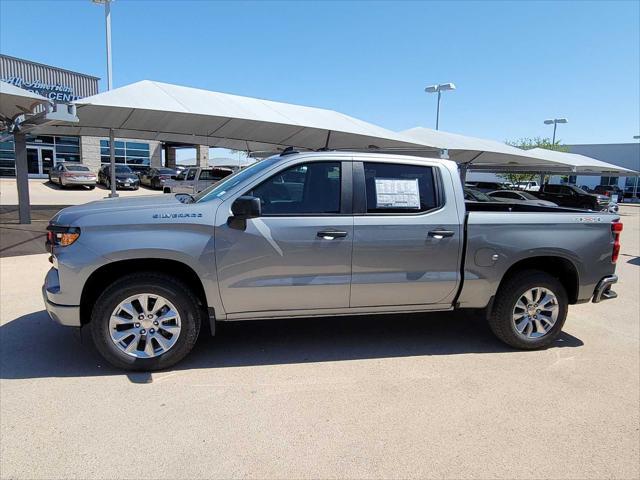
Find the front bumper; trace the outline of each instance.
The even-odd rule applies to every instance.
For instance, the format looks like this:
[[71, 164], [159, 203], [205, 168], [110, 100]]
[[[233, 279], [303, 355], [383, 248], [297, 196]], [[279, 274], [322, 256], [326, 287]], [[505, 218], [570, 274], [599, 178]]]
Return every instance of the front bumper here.
[[598, 303], [602, 301], [617, 298], [617, 293], [610, 289], [613, 284], [617, 283], [618, 279], [617, 275], [611, 275], [601, 279], [595, 289], [592, 301], [594, 303]]
[[42, 289], [43, 298], [46, 310], [52, 320], [64, 326], [81, 327], [80, 314], [80, 306], [65, 306], [54, 304], [48, 300], [45, 285]]
[[53, 302], [49, 299], [59, 293], [60, 288], [58, 275], [56, 269], [52, 268], [47, 275], [42, 290], [43, 299], [45, 307], [51, 319], [60, 324], [66, 326], [81, 327], [80, 312], [80, 306], [59, 305]]

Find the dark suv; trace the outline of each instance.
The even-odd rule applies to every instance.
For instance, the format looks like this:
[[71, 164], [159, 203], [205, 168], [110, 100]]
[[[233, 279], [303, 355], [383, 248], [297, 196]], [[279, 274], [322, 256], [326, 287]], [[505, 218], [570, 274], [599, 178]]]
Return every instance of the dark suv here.
[[619, 196], [617, 201], [622, 202], [624, 198], [624, 192], [619, 186], [615, 185], [599, 185], [594, 188], [593, 192], [597, 194], [604, 195], [611, 198], [615, 195]]
[[567, 207], [580, 208], [586, 210], [594, 210], [598, 211], [606, 208], [610, 200], [607, 196], [589, 193], [574, 185], [545, 184], [541, 187], [540, 191], [531, 193], [541, 199], [551, 201], [560, 206]]

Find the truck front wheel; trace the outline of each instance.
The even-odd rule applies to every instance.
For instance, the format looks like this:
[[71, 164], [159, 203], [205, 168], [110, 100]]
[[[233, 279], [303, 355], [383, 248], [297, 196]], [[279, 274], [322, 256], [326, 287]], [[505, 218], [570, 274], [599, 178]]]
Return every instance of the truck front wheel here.
[[489, 317], [489, 325], [496, 336], [510, 346], [521, 349], [538, 349], [548, 346], [557, 338], [561, 331], [565, 321], [568, 309], [568, 297], [565, 289], [558, 279], [542, 271], [530, 270], [516, 273], [508, 278], [501, 286], [496, 296], [492, 311]]
[[138, 273], [123, 277], [107, 287], [97, 300], [93, 309], [89, 326], [94, 343], [100, 354], [110, 363], [116, 367], [124, 369], [149, 371], [167, 368], [177, 363], [191, 351], [197, 339], [201, 321], [198, 300], [183, 283], [169, 276], [155, 273]]

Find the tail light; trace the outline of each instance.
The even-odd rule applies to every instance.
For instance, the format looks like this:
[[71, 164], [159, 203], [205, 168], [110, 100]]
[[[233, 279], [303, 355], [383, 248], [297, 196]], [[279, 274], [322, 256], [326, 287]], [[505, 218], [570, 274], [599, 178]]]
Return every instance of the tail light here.
[[55, 246], [68, 246], [74, 243], [80, 237], [80, 229], [76, 227], [66, 227], [51, 225], [47, 226], [47, 236], [46, 247], [50, 250]]
[[614, 237], [614, 241], [612, 255], [612, 260], [611, 258], [612, 263], [616, 263], [619, 255], [621, 246], [620, 241], [620, 235], [623, 229], [623, 224], [618, 221], [614, 221], [611, 225], [611, 230]]

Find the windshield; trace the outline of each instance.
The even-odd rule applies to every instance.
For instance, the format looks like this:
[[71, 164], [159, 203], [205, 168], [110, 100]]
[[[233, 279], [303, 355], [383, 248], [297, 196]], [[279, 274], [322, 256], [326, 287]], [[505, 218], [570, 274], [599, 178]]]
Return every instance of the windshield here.
[[229, 176], [223, 180], [212, 185], [194, 196], [194, 202], [206, 201], [221, 197], [226, 192], [245, 180], [269, 168], [275, 164], [280, 160], [280, 156], [274, 156], [261, 161], [258, 161], [252, 165]]
[[157, 171], [158, 174], [163, 175], [175, 175], [175, 171], [167, 168], [158, 168]]
[[65, 168], [69, 171], [89, 171], [89, 168], [85, 166], [79, 165], [65, 165]]
[[469, 188], [466, 188], [465, 191], [468, 195], [474, 198], [474, 200], [484, 202], [490, 202], [494, 201], [491, 197], [482, 192], [481, 191]]
[[537, 200], [539, 199], [532, 194], [528, 192], [518, 192], [519, 194], [520, 195], [529, 200]]
[[127, 166], [116, 166], [115, 171], [116, 173], [120, 173], [124, 174], [133, 173], [133, 171]]
[[571, 186], [568, 187], [579, 193], [582, 194], [589, 194], [586, 191], [576, 186], [571, 185]]

